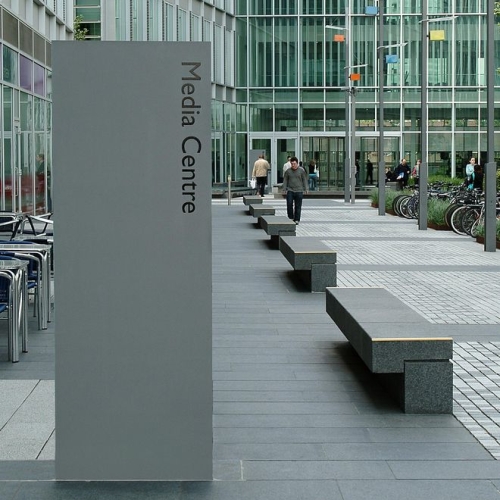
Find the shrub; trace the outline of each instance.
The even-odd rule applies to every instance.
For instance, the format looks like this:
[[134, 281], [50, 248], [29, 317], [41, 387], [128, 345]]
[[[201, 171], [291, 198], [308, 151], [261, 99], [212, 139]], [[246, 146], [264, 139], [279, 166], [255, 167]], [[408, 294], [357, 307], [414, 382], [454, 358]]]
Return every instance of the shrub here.
[[427, 221], [440, 226], [445, 225], [445, 219], [444, 217], [446, 209], [448, 208], [450, 204], [447, 200], [443, 200], [435, 198], [428, 199], [428, 214]]
[[436, 182], [440, 182], [449, 183], [455, 185], [459, 185], [463, 183], [463, 179], [458, 177], [451, 178], [451, 177], [443, 175], [432, 175], [430, 176], [429, 177], [429, 183], [431, 184]]
[[[385, 210], [392, 210], [392, 206], [394, 198], [402, 192], [390, 189], [385, 189]], [[378, 188], [372, 190], [369, 196], [370, 202], [378, 206], [379, 202], [379, 192]]]
[[393, 201], [395, 197], [403, 193], [400, 192], [402, 191], [398, 191], [391, 189], [386, 189], [385, 194], [385, 210], [392, 210]]
[[[485, 229], [484, 224], [480, 224], [477, 228], [477, 236], [485, 237]], [[496, 240], [499, 241], [500, 241], [500, 219], [497, 219], [496, 222]]]

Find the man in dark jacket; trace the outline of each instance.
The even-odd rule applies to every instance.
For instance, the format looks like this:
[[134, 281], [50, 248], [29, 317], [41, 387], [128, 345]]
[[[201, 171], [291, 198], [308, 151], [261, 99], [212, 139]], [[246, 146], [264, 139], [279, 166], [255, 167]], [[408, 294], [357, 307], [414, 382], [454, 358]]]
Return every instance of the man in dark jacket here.
[[399, 190], [403, 190], [403, 187], [407, 186], [409, 177], [411, 170], [407, 163], [406, 159], [402, 158], [400, 162], [396, 168], [394, 173], [398, 184]]
[[295, 157], [290, 158], [291, 168], [287, 169], [284, 175], [283, 186], [282, 184], [283, 191], [286, 195], [287, 205], [287, 212], [288, 218], [293, 220], [297, 224], [299, 224], [301, 213], [303, 194], [307, 193], [308, 185], [307, 177], [304, 169], [299, 167], [298, 159]]

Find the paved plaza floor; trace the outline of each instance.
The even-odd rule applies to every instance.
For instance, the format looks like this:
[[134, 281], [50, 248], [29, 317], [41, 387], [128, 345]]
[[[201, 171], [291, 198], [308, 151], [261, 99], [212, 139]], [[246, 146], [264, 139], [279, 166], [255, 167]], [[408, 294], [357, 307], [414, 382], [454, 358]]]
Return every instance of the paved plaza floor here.
[[[5, 324], [0, 325], [0, 500], [96, 499], [347, 500], [481, 500], [500, 499], [500, 252], [487, 253], [470, 238], [436, 230], [419, 231], [416, 222], [388, 215], [382, 217], [363, 199], [350, 206], [341, 200], [305, 200], [297, 236], [315, 236], [338, 253], [338, 286], [382, 286], [454, 338], [454, 415], [405, 415], [376, 382], [325, 311], [325, 295], [305, 290], [280, 252], [269, 245], [268, 236], [257, 226], [240, 199], [233, 199], [230, 207], [226, 200], [213, 200], [213, 290], [214, 482], [151, 482], [54, 482], [55, 431], [54, 414], [54, 323], [43, 333], [31, 328], [30, 349], [16, 365], [6, 362]], [[286, 215], [285, 200], [266, 197], [264, 203], [276, 207], [276, 215]], [[397, 300], [387, 305], [388, 314], [397, 314]]]

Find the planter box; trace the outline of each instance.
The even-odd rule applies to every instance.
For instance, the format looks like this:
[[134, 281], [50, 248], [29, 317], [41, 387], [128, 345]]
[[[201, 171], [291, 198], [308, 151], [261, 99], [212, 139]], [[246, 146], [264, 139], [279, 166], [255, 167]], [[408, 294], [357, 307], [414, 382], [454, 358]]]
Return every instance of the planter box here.
[[[476, 242], [481, 243], [479, 244], [484, 244], [484, 237], [482, 236], [476, 236]], [[500, 240], [496, 240], [496, 248], [499, 249], [500, 249]]]
[[446, 230], [448, 231], [452, 229], [445, 224], [441, 225], [436, 224], [432, 222], [428, 222], [427, 224], [428, 228], [434, 229], [437, 230]]

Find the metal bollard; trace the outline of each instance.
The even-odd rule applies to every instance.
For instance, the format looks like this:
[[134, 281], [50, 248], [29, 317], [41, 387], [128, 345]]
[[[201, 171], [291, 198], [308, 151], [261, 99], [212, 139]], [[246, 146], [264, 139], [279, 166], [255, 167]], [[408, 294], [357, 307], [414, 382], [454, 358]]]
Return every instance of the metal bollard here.
[[228, 206], [231, 205], [231, 175], [228, 175], [227, 179], [228, 185]]

